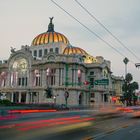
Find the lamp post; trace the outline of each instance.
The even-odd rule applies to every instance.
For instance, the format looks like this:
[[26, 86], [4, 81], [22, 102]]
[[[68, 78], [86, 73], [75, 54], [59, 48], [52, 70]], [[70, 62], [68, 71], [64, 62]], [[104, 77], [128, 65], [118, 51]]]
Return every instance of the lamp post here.
[[127, 65], [129, 61], [129, 60], [126, 56], [123, 60], [123, 61], [125, 65], [125, 77], [127, 73]]

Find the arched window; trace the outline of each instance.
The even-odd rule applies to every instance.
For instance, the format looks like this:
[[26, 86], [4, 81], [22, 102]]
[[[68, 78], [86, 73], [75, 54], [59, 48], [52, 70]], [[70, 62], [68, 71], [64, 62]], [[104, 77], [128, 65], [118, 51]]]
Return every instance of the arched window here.
[[78, 83], [81, 84], [82, 80], [82, 72], [79, 68], [77, 72], [78, 76]]
[[47, 55], [48, 51], [46, 48], [44, 51], [44, 55]]
[[39, 50], [39, 57], [42, 57], [42, 50]]
[[59, 48], [55, 48], [55, 53], [58, 54], [59, 52]]
[[34, 50], [34, 52], [33, 56], [37, 57], [37, 50]]
[[47, 86], [49, 86], [52, 85], [50, 86], [55, 85], [55, 79], [56, 69], [52, 68], [54, 69], [47, 68], [46, 73], [46, 82]]
[[12, 87], [21, 86], [27, 86], [28, 84], [27, 72], [28, 68], [28, 62], [25, 58], [19, 57], [17, 58], [16, 58], [12, 65], [10, 75], [10, 84]]
[[50, 52], [53, 52], [53, 48], [50, 48]]
[[40, 71], [36, 69], [35, 71], [34, 69], [34, 86], [40, 86], [41, 85], [40, 72]]
[[3, 87], [5, 86], [7, 78], [7, 72], [4, 72], [4, 71], [0, 73], [0, 86]]

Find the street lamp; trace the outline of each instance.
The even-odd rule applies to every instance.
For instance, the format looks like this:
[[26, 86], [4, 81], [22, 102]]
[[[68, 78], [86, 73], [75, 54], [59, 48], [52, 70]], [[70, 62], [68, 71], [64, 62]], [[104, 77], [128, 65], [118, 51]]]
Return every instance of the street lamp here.
[[123, 60], [123, 61], [125, 65], [125, 77], [127, 73], [127, 65], [129, 61], [129, 60], [126, 56]]

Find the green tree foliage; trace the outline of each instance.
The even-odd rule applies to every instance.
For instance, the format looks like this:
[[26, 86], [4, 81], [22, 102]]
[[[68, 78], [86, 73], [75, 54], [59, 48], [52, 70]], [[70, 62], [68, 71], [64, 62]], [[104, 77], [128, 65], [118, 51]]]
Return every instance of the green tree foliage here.
[[127, 75], [126, 73], [125, 81], [128, 83], [130, 83], [133, 79], [132, 75], [129, 73]]
[[8, 106], [12, 104], [11, 101], [10, 101], [6, 99], [2, 100], [0, 100], [0, 105], [3, 105]]
[[136, 82], [132, 82], [133, 78], [132, 74], [128, 73], [125, 78], [124, 85], [123, 83], [122, 89], [124, 92], [124, 99], [126, 102], [128, 107], [129, 104], [131, 107], [132, 104], [132, 100], [134, 105], [136, 104], [137, 96], [135, 96], [135, 92], [139, 87], [138, 83]]

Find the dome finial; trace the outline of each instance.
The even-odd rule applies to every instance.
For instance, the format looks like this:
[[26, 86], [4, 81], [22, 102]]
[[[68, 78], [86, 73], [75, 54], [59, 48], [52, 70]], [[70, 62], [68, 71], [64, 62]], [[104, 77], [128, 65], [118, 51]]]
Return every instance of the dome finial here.
[[51, 24], [54, 17], [49, 17], [50, 18], [50, 22]]
[[48, 26], [48, 31], [46, 32], [54, 32], [54, 23], [53, 25], [52, 21], [54, 17], [48, 17], [50, 18], [50, 22]]

